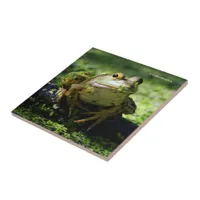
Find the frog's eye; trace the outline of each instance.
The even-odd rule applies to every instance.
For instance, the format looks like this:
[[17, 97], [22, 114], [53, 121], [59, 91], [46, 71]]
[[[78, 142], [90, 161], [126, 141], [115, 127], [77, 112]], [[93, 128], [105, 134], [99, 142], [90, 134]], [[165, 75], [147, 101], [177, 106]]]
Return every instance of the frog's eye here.
[[112, 77], [114, 78], [112, 79], [124, 79], [126, 77], [121, 73], [116, 73], [115, 74], [114, 73]]
[[117, 78], [118, 77], [118, 73], [112, 75], [114, 76], [112, 77]]

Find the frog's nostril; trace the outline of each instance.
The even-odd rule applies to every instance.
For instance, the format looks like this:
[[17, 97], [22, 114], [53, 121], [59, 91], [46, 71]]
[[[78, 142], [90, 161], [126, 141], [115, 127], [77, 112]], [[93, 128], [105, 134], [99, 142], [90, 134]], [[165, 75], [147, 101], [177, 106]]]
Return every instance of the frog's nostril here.
[[143, 83], [143, 79], [141, 77], [138, 81], [138, 84], [142, 84]]

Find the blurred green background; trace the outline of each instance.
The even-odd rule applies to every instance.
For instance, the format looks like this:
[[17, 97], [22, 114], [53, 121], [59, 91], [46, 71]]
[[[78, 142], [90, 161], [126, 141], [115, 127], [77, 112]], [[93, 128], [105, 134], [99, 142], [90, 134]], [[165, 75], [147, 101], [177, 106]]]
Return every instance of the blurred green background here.
[[61, 86], [61, 80], [64, 75], [70, 72], [75, 71], [87, 71], [91, 72], [95, 75], [106, 73], [113, 74], [119, 72], [124, 73], [127, 77], [138, 76], [142, 77], [144, 81], [139, 87], [138, 92], [130, 96], [135, 102], [137, 106], [137, 109], [135, 113], [130, 115], [123, 115], [123, 117], [136, 124], [140, 125], [155, 111], [172, 95], [172, 92], [177, 90], [186, 80], [182, 78], [155, 69], [114, 55], [94, 48], [93, 48], [85, 54], [51, 81], [56, 84]]
[[[172, 75], [138, 63], [122, 58], [100, 50], [93, 48], [87, 52], [76, 61], [50, 81], [57, 86], [61, 87], [61, 80], [68, 72], [83, 71], [89, 72], [95, 75], [108, 73], [111, 74], [121, 72], [128, 77], [136, 76], [140, 76], [144, 81], [139, 87], [138, 91], [134, 94], [129, 96], [134, 100], [137, 106], [135, 114], [123, 114], [123, 117], [133, 123], [139, 126], [159, 108], [164, 102], [170, 98], [174, 91], [176, 91], [186, 80], [182, 78]], [[73, 118], [60, 120], [58, 115], [55, 111], [56, 109], [56, 105], [47, 104], [44, 100], [35, 102], [33, 95], [15, 109], [12, 111], [16, 114], [43, 127], [48, 129], [89, 149], [103, 156], [107, 157], [126, 137], [117, 132], [116, 139], [113, 139], [102, 136], [92, 136], [81, 130], [79, 130], [73, 122]], [[54, 95], [57, 89], [51, 89], [50, 94]], [[34, 93], [37, 95], [38, 92]]]

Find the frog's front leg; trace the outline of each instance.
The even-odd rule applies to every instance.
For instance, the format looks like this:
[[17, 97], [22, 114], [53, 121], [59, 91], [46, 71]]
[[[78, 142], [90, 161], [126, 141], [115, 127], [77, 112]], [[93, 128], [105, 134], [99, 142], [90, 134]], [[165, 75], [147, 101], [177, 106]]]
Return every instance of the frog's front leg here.
[[100, 111], [94, 112], [87, 112], [83, 114], [89, 115], [93, 115], [93, 116], [83, 119], [77, 120], [74, 122], [79, 123], [83, 123], [89, 121], [95, 120], [87, 130], [89, 130], [98, 124], [105, 120], [109, 117], [112, 117], [123, 113], [128, 114], [132, 114], [134, 113], [136, 109], [136, 105], [134, 101], [130, 98], [129, 98], [120, 105], [109, 108], [105, 108]]
[[134, 101], [129, 97], [123, 104], [122, 107], [124, 108], [123, 111], [124, 114], [134, 114], [136, 109], [137, 109], [137, 107]]
[[56, 94], [58, 98], [56, 100], [58, 103], [60, 101], [62, 97], [66, 95], [67, 91], [65, 88], [60, 88], [56, 93]]
[[84, 87], [80, 84], [74, 84], [68, 91], [66, 94], [67, 100], [69, 104], [69, 116], [71, 116], [71, 114], [75, 106], [81, 109], [86, 110], [81, 104], [79, 100], [79, 93], [83, 88]]

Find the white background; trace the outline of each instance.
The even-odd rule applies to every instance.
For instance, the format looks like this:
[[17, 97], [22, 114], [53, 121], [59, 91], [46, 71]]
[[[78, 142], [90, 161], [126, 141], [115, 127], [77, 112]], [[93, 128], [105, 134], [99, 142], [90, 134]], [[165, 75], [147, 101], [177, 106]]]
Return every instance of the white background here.
[[[200, 79], [199, 69], [200, 65], [200, 36], [199, 23], [200, 15], [198, 1], [172, 0], [164, 1], [160, 0], [116, 1], [76, 1], [50, 1], [38, 0], [30, 1], [21, 1], [0, 0], [0, 103], [1, 107], [0, 114], [1, 129], [0, 134], [0, 199], [5, 200], [71, 199], [85, 199], [89, 200], [116, 199], [149, 199], [158, 200], [181, 199], [200, 200], [200, 133], [199, 129]], [[189, 85], [176, 97], [147, 125], [110, 161], [106, 162], [67, 143], [12, 116], [10, 112], [24, 100], [89, 49], [95, 47], [128, 58], [188, 79]]]

